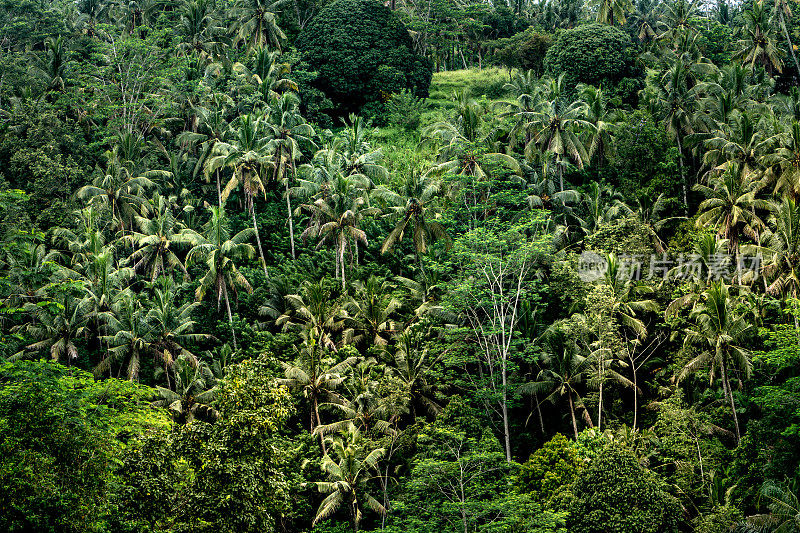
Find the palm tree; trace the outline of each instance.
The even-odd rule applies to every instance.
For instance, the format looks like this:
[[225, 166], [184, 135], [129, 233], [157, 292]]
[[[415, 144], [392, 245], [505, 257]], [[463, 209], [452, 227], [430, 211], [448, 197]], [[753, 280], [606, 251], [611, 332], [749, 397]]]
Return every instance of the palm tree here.
[[700, 345], [702, 352], [687, 363], [676, 378], [678, 382], [702, 368], [708, 367], [710, 382], [713, 383], [717, 370], [720, 372], [724, 394], [730, 405], [734, 420], [737, 442], [740, 438], [740, 429], [730, 382], [730, 371], [737, 368], [747, 379], [753, 369], [749, 351], [741, 345], [753, 328], [744, 315], [737, 310], [739, 303], [729, 292], [728, 286], [721, 282], [715, 282], [702, 293], [699, 301], [695, 303], [689, 317], [694, 323], [686, 330], [685, 346]]
[[[312, 139], [315, 134], [314, 130], [303, 118], [298, 111], [299, 99], [294, 93], [286, 93], [273, 102], [271, 109], [271, 119], [267, 126], [271, 132], [271, 139], [268, 146], [272, 154], [273, 179], [275, 183], [283, 182], [285, 186], [285, 193], [290, 234], [291, 253], [293, 260], [295, 256], [295, 245], [293, 219], [290, 195], [290, 178], [296, 176], [296, 162], [302, 157], [301, 144], [311, 148], [315, 146]], [[291, 177], [288, 170], [292, 172]]]
[[[770, 514], [760, 514], [747, 517], [746, 523], [752, 527], [754, 531], [773, 531], [781, 533], [797, 533], [800, 529], [800, 493], [796, 480], [780, 483], [774, 480], [766, 480], [759, 490], [759, 498], [761, 502], [765, 502]], [[749, 531], [743, 527], [740, 531]]]
[[[786, 40], [786, 42], [794, 63], [797, 76], [800, 76], [800, 63], [797, 58], [795, 52], [795, 46], [792, 42], [788, 28], [787, 19], [791, 19], [792, 15], [790, 4], [785, 0], [775, 0], [774, 7], [774, 16], [778, 17], [780, 26]], [[799, 78], [795, 78], [796, 81]]]
[[174, 288], [174, 283], [170, 277], [162, 276], [154, 285], [153, 298], [148, 301], [148, 309], [146, 319], [152, 328], [153, 336], [152, 348], [163, 355], [164, 365], [169, 388], [169, 369], [178, 358], [182, 357], [197, 361], [196, 356], [186, 348], [187, 343], [200, 341], [211, 338], [209, 334], [193, 333], [196, 323], [191, 317], [200, 304], [189, 302], [179, 304], [178, 295]]
[[[684, 205], [688, 216], [688, 184], [684, 168], [684, 139], [686, 135], [694, 133], [693, 121], [696, 101], [691, 71], [687, 69], [684, 60], [676, 57], [672, 65], [644, 91], [643, 97], [649, 101], [650, 108], [655, 111], [654, 115], [662, 121], [669, 135], [675, 139], [678, 149], [678, 160], [682, 184]], [[685, 0], [677, 0], [680, 4]]]
[[581, 169], [590, 160], [586, 149], [579, 136], [581, 130], [589, 130], [593, 126], [585, 119], [586, 111], [586, 104], [582, 101], [576, 101], [568, 104], [561, 95], [563, 78], [563, 73], [558, 79], [551, 82], [551, 96], [542, 105], [539, 109], [530, 115], [530, 122], [528, 126], [533, 133], [531, 141], [525, 148], [526, 156], [530, 159], [535, 145], [541, 150], [555, 154], [559, 180], [559, 190], [564, 191], [563, 174], [563, 168], [569, 160]]
[[106, 170], [93, 179], [92, 184], [84, 186], [77, 191], [76, 195], [79, 199], [87, 200], [91, 203], [98, 202], [106, 204], [110, 210], [124, 236], [126, 227], [132, 226], [132, 220], [146, 200], [142, 195], [145, 190], [156, 185], [151, 178], [158, 176], [163, 176], [164, 172], [154, 171], [146, 172], [142, 175], [133, 177], [130, 166], [121, 158], [119, 146], [110, 151], [105, 153], [107, 164]]
[[783, 64], [782, 60], [783, 52], [778, 44], [773, 22], [762, 0], [758, 0], [752, 4], [751, 8], [743, 13], [745, 23], [741, 29], [741, 38], [739, 42], [740, 49], [734, 57], [749, 65], [752, 70], [756, 65], [763, 66], [768, 73], [782, 72]]
[[384, 254], [402, 240], [409, 225], [411, 225], [411, 232], [417, 264], [422, 268], [421, 255], [427, 252], [428, 243], [438, 240], [450, 240], [443, 224], [437, 220], [439, 214], [436, 207], [439, 197], [443, 193], [444, 184], [440, 179], [424, 176], [413, 173], [405, 179], [400, 195], [384, 187], [377, 188], [374, 193], [377, 198], [386, 202], [388, 206], [386, 217], [394, 218], [398, 222], [386, 238], [381, 248], [381, 253]]
[[535, 381], [526, 383], [519, 387], [519, 392], [525, 394], [545, 395], [545, 400], [555, 401], [559, 397], [567, 396], [574, 434], [577, 440], [578, 432], [575, 414], [576, 407], [582, 409], [584, 419], [589, 427], [593, 426], [592, 421], [584, 404], [577, 387], [588, 379], [592, 372], [592, 366], [597, 360], [597, 352], [592, 352], [587, 356], [582, 355], [576, 340], [560, 327], [552, 326], [543, 336], [544, 345], [546, 350], [542, 358], [543, 367], [539, 372]]
[[297, 327], [308, 333], [318, 347], [325, 349], [336, 350], [334, 335], [346, 330], [348, 316], [339, 298], [334, 298], [332, 294], [323, 281], [317, 282], [305, 281], [302, 286], [300, 293], [285, 296], [291, 309], [276, 319], [276, 326], [282, 326], [286, 329]]
[[616, 23], [624, 25], [626, 21], [626, 14], [634, 9], [630, 0], [590, 0], [589, 5], [592, 9], [597, 9], [597, 15], [596, 22], [608, 24], [613, 26]]
[[587, 153], [589, 160], [597, 158], [599, 166], [613, 157], [613, 135], [619, 114], [616, 110], [608, 110], [609, 104], [619, 105], [619, 99], [609, 99], [602, 89], [587, 85], [579, 84], [578, 89], [580, 97], [586, 105], [585, 110], [587, 122], [593, 126], [585, 131], [589, 139], [583, 145], [588, 146]]
[[46, 90], [53, 91], [63, 91], [65, 87], [65, 81], [66, 71], [69, 65], [69, 52], [63, 35], [56, 37], [47, 37], [44, 42], [45, 53], [44, 58], [33, 54], [32, 59], [33, 63], [30, 69], [32, 76], [41, 80], [44, 85]]
[[127, 367], [125, 373], [128, 380], [138, 381], [143, 356], [150, 354], [158, 356], [152, 348], [153, 337], [151, 328], [146, 319], [147, 310], [129, 289], [120, 294], [118, 299], [112, 306], [113, 312], [108, 315], [108, 326], [109, 332], [101, 339], [111, 347], [107, 356], [95, 367], [94, 372], [97, 377], [107, 371], [111, 372], [113, 363], [119, 364], [120, 373], [127, 361]]
[[[300, 348], [296, 348], [297, 357], [293, 363], [282, 362], [285, 378], [279, 379], [279, 383], [291, 389], [301, 390], [309, 405], [310, 422], [309, 429], [312, 433], [322, 423], [319, 412], [319, 406], [321, 402], [332, 404], [341, 402], [341, 397], [336, 391], [344, 382], [350, 369], [359, 358], [352, 356], [336, 363], [331, 357], [325, 357], [326, 349], [317, 343], [311, 331], [305, 331], [300, 334], [303, 339]], [[326, 447], [324, 438], [320, 437], [320, 443], [324, 454]]]
[[761, 237], [760, 246], [743, 248], [748, 253], [755, 252], [763, 255], [765, 262], [762, 268], [764, 274], [770, 281], [767, 292], [774, 295], [790, 296], [796, 299], [800, 293], [800, 208], [792, 198], [784, 198], [781, 203], [772, 205], [768, 228]]
[[130, 257], [134, 270], [138, 272], [143, 270], [148, 272], [152, 281], [176, 268], [182, 271], [185, 277], [189, 276], [182, 262], [175, 252], [182, 247], [188, 248], [199, 242], [199, 236], [193, 231], [186, 228], [173, 216], [169, 201], [156, 193], [150, 203], [150, 209], [153, 213], [152, 217], [135, 216], [135, 221], [139, 228], [139, 232], [133, 231], [126, 237], [136, 248]]
[[706, 152], [703, 158], [704, 163], [710, 166], [712, 171], [725, 170], [734, 163], [740, 166], [739, 170], [745, 179], [752, 179], [758, 177], [759, 163], [766, 144], [762, 134], [753, 122], [748, 112], [735, 113], [732, 117], [726, 117], [720, 125], [721, 129], [714, 131], [705, 142]]
[[657, 28], [658, 34], [656, 38], [660, 41], [666, 40], [674, 43], [686, 38], [696, 35], [699, 31], [697, 27], [698, 21], [698, 0], [669, 0], [662, 4], [664, 10], [661, 18], [657, 24]]
[[270, 165], [267, 155], [268, 134], [266, 124], [259, 118], [255, 118], [251, 115], [241, 115], [230, 129], [231, 141], [227, 142], [220, 141], [215, 143], [212, 155], [206, 162], [206, 170], [208, 174], [221, 168], [228, 167], [233, 168], [232, 177], [221, 193], [221, 202], [223, 206], [231, 193], [241, 185], [244, 193], [246, 208], [251, 217], [265, 277], [269, 278], [268, 274], [255, 212], [255, 196], [259, 193], [266, 194], [262, 173], [265, 167]]
[[757, 232], [765, 225], [755, 210], [767, 210], [770, 202], [755, 197], [764, 186], [764, 182], [751, 181], [743, 172], [744, 165], [732, 161], [724, 172], [710, 176], [708, 186], [700, 184], [693, 187], [707, 198], [698, 206], [699, 215], [696, 222], [697, 228], [716, 227], [720, 236], [728, 240], [732, 253], [738, 254], [741, 234], [754, 239]]
[[[360, 392], [351, 400], [347, 399], [323, 405], [339, 412], [340, 416], [338, 420], [332, 423], [319, 425], [315, 429], [316, 433], [322, 435], [338, 432], [351, 432], [356, 431], [370, 436], [385, 435], [392, 435], [396, 433], [392, 426], [395, 418], [395, 405], [385, 398], [380, 397], [374, 389], [376, 382], [367, 383], [366, 389]], [[374, 359], [371, 363], [367, 362], [368, 365], [374, 364]]]
[[27, 357], [46, 351], [52, 360], [57, 361], [65, 359], [68, 365], [77, 359], [79, 353], [75, 341], [85, 333], [88, 318], [86, 313], [87, 307], [86, 303], [69, 294], [65, 294], [59, 300], [50, 302], [46, 305], [39, 305], [28, 303], [23, 307], [33, 315], [34, 322], [24, 326], [24, 330], [35, 341], [9, 359], [14, 360]]
[[362, 505], [381, 515], [386, 514], [386, 508], [367, 492], [367, 485], [371, 477], [370, 473], [377, 469], [378, 463], [385, 454], [384, 448], [367, 449], [358, 432], [351, 432], [343, 438], [335, 437], [330, 440], [333, 455], [325, 454], [322, 460], [322, 470], [329, 480], [314, 483], [320, 492], [328, 495], [319, 506], [313, 522], [314, 525], [334, 514], [340, 506], [345, 505], [351, 514], [354, 529], [357, 533], [362, 517]]
[[385, 346], [396, 326], [391, 317], [401, 305], [400, 301], [392, 295], [393, 285], [384, 279], [372, 275], [365, 281], [354, 281], [355, 295], [346, 306], [352, 321], [357, 324], [356, 329], [363, 332], [369, 342], [377, 346]]
[[210, 289], [215, 291], [218, 311], [223, 297], [225, 302], [235, 350], [237, 346], [228, 291], [242, 288], [248, 292], [253, 292], [249, 282], [239, 270], [236, 263], [240, 260], [251, 258], [254, 254], [254, 249], [247, 241], [253, 236], [254, 230], [249, 227], [232, 236], [230, 230], [230, 225], [222, 209], [213, 206], [208, 208], [211, 215], [209, 222], [204, 226], [204, 231], [200, 240], [188, 253], [186, 260], [187, 266], [197, 261], [204, 261], [206, 270], [196, 291], [196, 299], [201, 302]]
[[174, 389], [156, 386], [160, 399], [153, 405], [165, 408], [169, 411], [173, 421], [179, 424], [185, 424], [197, 419], [213, 421], [217, 418], [217, 412], [211, 405], [216, 395], [216, 380], [207, 363], [182, 355], [174, 362]]
[[182, 42], [178, 46], [178, 50], [187, 56], [193, 56], [203, 62], [208, 61], [219, 44], [216, 40], [216, 36], [224, 30], [214, 17], [212, 3], [208, 0], [193, 0], [184, 2], [180, 10], [180, 23], [178, 31], [182, 38]]
[[290, 63], [279, 63], [280, 51], [271, 51], [267, 48], [258, 46], [253, 53], [252, 64], [250, 68], [240, 63], [233, 64], [233, 71], [244, 76], [248, 82], [257, 87], [264, 103], [270, 103], [280, 99], [282, 95], [287, 94], [291, 91], [298, 92], [298, 87], [296, 83], [287, 77], [291, 71]]
[[301, 205], [299, 209], [309, 212], [311, 216], [311, 225], [302, 233], [302, 237], [314, 237], [318, 239], [318, 247], [327, 242], [333, 244], [336, 262], [336, 273], [341, 280], [342, 288], [346, 287], [346, 274], [345, 251], [353, 243], [361, 242], [367, 244], [366, 233], [360, 227], [361, 222], [365, 216], [376, 215], [380, 210], [369, 206], [369, 199], [365, 192], [364, 176], [352, 175], [346, 178], [338, 174], [333, 182], [324, 184], [314, 202]]
[[767, 178], [776, 181], [776, 192], [785, 191], [796, 201], [800, 196], [800, 122], [793, 120], [788, 132], [782, 132], [775, 136], [778, 146], [772, 151], [764, 156], [761, 161], [767, 169]]
[[287, 4], [287, 0], [237, 0], [234, 6], [233, 14], [238, 19], [237, 28], [237, 41], [245, 41], [248, 51], [260, 46], [269, 45], [281, 51], [281, 42], [287, 38], [278, 25], [277, 20], [281, 8]]
[[422, 335], [409, 328], [394, 337], [394, 343], [388, 348], [392, 357], [392, 362], [384, 368], [386, 376], [391, 380], [396, 380], [399, 384], [411, 409], [412, 418], [416, 420], [416, 405], [422, 405], [432, 416], [438, 414], [442, 408], [435, 398], [434, 387], [430, 380], [433, 368], [441, 358], [431, 359]]

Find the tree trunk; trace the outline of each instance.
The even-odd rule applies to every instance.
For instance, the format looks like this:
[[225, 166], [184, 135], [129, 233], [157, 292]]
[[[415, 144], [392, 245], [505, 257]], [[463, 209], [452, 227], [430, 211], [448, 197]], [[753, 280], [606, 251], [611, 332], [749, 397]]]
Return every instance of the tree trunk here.
[[259, 231], [255, 214], [254, 199], [250, 199], [250, 210], [254, 229], [256, 234], [256, 238], [259, 252], [261, 259], [264, 272], [265, 278], [270, 279], [267, 271], [265, 258], [264, 255], [260, 238], [260, 233]]
[[[314, 412], [312, 416], [316, 415], [316, 423], [317, 427], [321, 425], [321, 419], [319, 414], [318, 403], [316, 396], [313, 396], [313, 408]], [[323, 456], [327, 454], [326, 447], [324, 437], [320, 432], [319, 438], [320, 437], [321, 448], [323, 452]], [[312, 428], [312, 430], [316, 428]]]
[[676, 133], [676, 137], [679, 153], [679, 166], [681, 178], [682, 186], [682, 190], [684, 205], [685, 216], [688, 217], [689, 216], [687, 184], [684, 170], [683, 159], [683, 155], [682, 146], [680, 138], [680, 133]]
[[740, 440], [740, 431], [739, 424], [732, 392], [728, 378], [727, 367], [724, 360], [721, 363], [725, 392], [728, 398], [732, 411], [735, 426], [737, 445]]
[[792, 57], [796, 70], [796, 74], [800, 79], [800, 62], [799, 64], [794, 50], [790, 35], [787, 28], [785, 17], [783, 11], [781, 7], [776, 6], [780, 14], [780, 23]]
[[288, 216], [290, 236], [291, 249], [291, 253], [292, 259], [296, 259], [295, 250], [295, 243], [293, 229], [293, 217], [291, 207], [289, 192], [289, 188], [288, 179], [286, 181], [286, 199]]
[[631, 364], [633, 376], [634, 391], [633, 389], [634, 399], [634, 404], [633, 402], [634, 411], [633, 428], [635, 431], [637, 427], [638, 411], [638, 395], [637, 372], [634, 361], [632, 359]]
[[576, 441], [578, 437], [578, 433], [575, 412], [575, 408], [573, 402], [572, 394], [571, 390], [568, 394], [568, 399], [569, 401], [571, 418], [574, 434]]
[[223, 279], [222, 288], [223, 286], [223, 293], [227, 311], [227, 313], [231, 330], [234, 350], [238, 350], [234, 326], [233, 325], [232, 314], [228, 294], [227, 286]]
[[346, 280], [345, 269], [344, 254], [345, 242], [343, 238], [340, 244], [340, 249], [339, 253], [340, 257], [341, 273], [341, 278], [342, 290], [344, 291], [346, 287]]
[[504, 440], [505, 453], [507, 462], [511, 464], [510, 434], [508, 418], [507, 391], [507, 366], [505, 356], [502, 363], [501, 375], [502, 383], [502, 403], [501, 407], [503, 420]]
[[221, 186], [219, 174], [219, 170], [217, 170], [216, 173], [216, 185], [218, 196], [218, 206], [221, 210], [222, 209], [221, 188]]
[[540, 426], [541, 433], [544, 435], [545, 433], [545, 429], [544, 427], [542, 414], [541, 410], [540, 403], [538, 400], [538, 394], [534, 394], [534, 398], [536, 405], [537, 412]]

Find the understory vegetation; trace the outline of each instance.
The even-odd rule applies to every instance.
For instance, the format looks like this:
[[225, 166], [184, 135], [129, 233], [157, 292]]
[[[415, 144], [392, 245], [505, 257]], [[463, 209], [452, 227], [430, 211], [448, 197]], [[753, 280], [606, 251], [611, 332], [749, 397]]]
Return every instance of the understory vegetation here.
[[800, 532], [800, 299], [800, 5], [797, 1], [559, 0], [499, 2], [387, 0], [0, 0], [0, 530], [18, 532], [536, 532]]

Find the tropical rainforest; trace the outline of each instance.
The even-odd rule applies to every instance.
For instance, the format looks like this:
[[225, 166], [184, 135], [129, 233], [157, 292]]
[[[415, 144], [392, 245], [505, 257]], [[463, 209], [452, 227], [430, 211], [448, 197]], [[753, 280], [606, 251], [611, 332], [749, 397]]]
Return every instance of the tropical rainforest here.
[[800, 532], [800, 2], [791, 0], [0, 0], [0, 530], [11, 532], [528, 532], [543, 533]]

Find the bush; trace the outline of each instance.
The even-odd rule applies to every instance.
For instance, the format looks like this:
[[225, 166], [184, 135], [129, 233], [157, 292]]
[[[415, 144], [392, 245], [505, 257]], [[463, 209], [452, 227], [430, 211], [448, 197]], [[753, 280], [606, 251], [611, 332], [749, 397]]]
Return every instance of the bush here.
[[336, 0], [327, 7], [304, 28], [297, 41], [297, 47], [303, 59], [317, 75], [314, 85], [328, 96], [336, 107], [333, 111], [339, 114], [360, 111], [365, 104], [372, 102], [386, 102], [392, 94], [407, 89], [419, 98], [427, 97], [432, 74], [431, 61], [413, 52], [413, 44], [406, 28], [394, 12], [374, 0]]
[[422, 112], [422, 101], [405, 88], [399, 93], [394, 95], [387, 104], [389, 123], [400, 127], [408, 131], [417, 130], [420, 124]]
[[663, 489], [663, 483], [651, 472], [641, 467], [631, 451], [619, 445], [611, 444], [605, 448], [573, 486], [575, 500], [570, 509], [569, 531], [577, 533], [607, 532], [612, 533], [660, 533], [676, 531], [680, 508], [678, 502]]
[[587, 24], [562, 32], [556, 41], [547, 51], [544, 61], [545, 72], [554, 77], [564, 73], [567, 87], [572, 87], [579, 83], [608, 87], [614, 86], [625, 78], [640, 78], [643, 73], [635, 65], [635, 48], [628, 35], [621, 29], [604, 24]]

